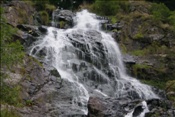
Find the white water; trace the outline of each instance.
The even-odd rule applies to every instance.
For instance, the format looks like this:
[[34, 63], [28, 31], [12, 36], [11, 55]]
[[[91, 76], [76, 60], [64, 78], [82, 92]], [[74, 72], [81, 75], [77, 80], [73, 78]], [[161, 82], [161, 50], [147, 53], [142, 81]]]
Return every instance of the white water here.
[[[141, 114], [136, 117], [145, 117], [145, 114], [149, 112], [149, 110], [146, 102], [144, 101], [142, 101], [141, 106], [142, 104], [143, 112], [141, 112]], [[131, 112], [124, 116], [127, 117], [133, 117], [134, 108]]]
[[[88, 111], [86, 106], [90, 95], [94, 92], [98, 93], [100, 95], [105, 97], [109, 96], [118, 97], [124, 97], [129, 92], [136, 91], [139, 98], [143, 99], [158, 98], [158, 96], [153, 92], [149, 86], [141, 83], [137, 80], [127, 75], [124, 65], [122, 61], [122, 55], [117, 44], [113, 38], [108, 34], [100, 30], [100, 21], [96, 19], [95, 14], [90, 13], [86, 10], [82, 11], [77, 13], [76, 17], [74, 17], [75, 26], [71, 29], [64, 30], [51, 27], [48, 28], [48, 34], [42, 39], [37, 42], [31, 49], [30, 54], [53, 66], [58, 70], [60, 74], [63, 79], [70, 82], [74, 88], [74, 95], [72, 95], [72, 101], [75, 106], [79, 108], [83, 113], [87, 114]], [[108, 62], [109, 69], [113, 72], [114, 76], [112, 78], [102, 71], [103, 67], [101, 61], [98, 69], [96, 66], [84, 60], [85, 53], [78, 48], [77, 48], [72, 44], [72, 40], [69, 39], [68, 35], [72, 37], [73, 41], [82, 42], [88, 45], [90, 54], [93, 58], [93, 62], [95, 61], [100, 62], [97, 60], [104, 59], [98, 56], [93, 50], [94, 46], [86, 33], [91, 30], [94, 30], [94, 32], [98, 32], [101, 38], [100, 43], [104, 46], [105, 52], [105, 56]], [[99, 75], [101, 79], [97, 77], [99, 84], [102, 80], [106, 82], [98, 85], [96, 89], [94, 88], [97, 83], [90, 80], [86, 77], [81, 74], [81, 72], [85, 71], [85, 73], [91, 70], [92, 69]], [[37, 55], [42, 49], [47, 49], [45, 58], [41, 58]], [[78, 72], [75, 72], [72, 68], [73, 64], [79, 67]], [[80, 65], [85, 62], [87, 64], [87, 68], [80, 69]], [[84, 36], [80, 38], [75, 38], [73, 34], [79, 34], [80, 33]], [[80, 51], [83, 57], [81, 60], [78, 56], [77, 51]], [[81, 106], [78, 106], [78, 103], [81, 103]]]

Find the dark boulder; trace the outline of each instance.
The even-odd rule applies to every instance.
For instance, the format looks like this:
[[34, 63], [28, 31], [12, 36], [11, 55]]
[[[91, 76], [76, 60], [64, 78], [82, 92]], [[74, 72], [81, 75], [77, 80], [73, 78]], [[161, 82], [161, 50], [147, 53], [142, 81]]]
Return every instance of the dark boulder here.
[[68, 10], [64, 10], [56, 9], [53, 13], [53, 19], [54, 21], [53, 26], [60, 28], [69, 28], [73, 26], [73, 16], [75, 16], [75, 15], [72, 11]]
[[47, 27], [43, 26], [38, 26], [40, 27], [31, 25], [19, 24], [21, 25], [17, 25], [17, 27], [19, 30], [17, 34], [13, 36], [18, 37], [19, 37], [18, 39], [20, 40], [25, 47], [29, 47], [30, 46], [36, 41], [40, 38], [42, 38], [46, 33], [47, 35]]
[[165, 100], [159, 99], [161, 100], [157, 99], [150, 99], [152, 100], [147, 100], [148, 107], [150, 111], [151, 112], [146, 113], [145, 117], [153, 117], [157, 116], [162, 117], [174, 117], [175, 115], [175, 107], [173, 107], [173, 103], [171, 101], [164, 99]]
[[90, 97], [88, 104], [88, 108], [89, 112], [88, 113], [88, 117], [123, 117], [132, 111], [133, 111], [133, 117], [140, 115], [144, 109], [142, 106], [142, 100], [133, 100], [131, 101], [130, 99], [126, 98], [104, 98], [94, 97]]
[[45, 34], [46, 32], [47, 34], [47, 27], [43, 26], [39, 26], [38, 29], [40, 32]]
[[171, 102], [167, 100], [157, 99], [151, 99], [144, 102], [147, 103], [147, 107], [143, 104], [143, 100], [137, 100], [135, 99], [131, 101], [130, 99], [126, 98], [104, 98], [94, 97], [90, 97], [89, 100], [88, 104], [88, 108], [89, 112], [88, 113], [88, 117], [123, 117], [129, 113], [131, 113], [132, 111], [132, 116], [134, 117], [138, 117], [145, 109], [146, 115], [145, 113], [145, 117], [155, 117], [157, 113], [160, 117], [174, 117], [175, 113], [174, 112], [175, 110]]
[[7, 1], [6, 3], [2, 5], [4, 10], [5, 11], [3, 15], [4, 15], [8, 23], [14, 26], [18, 26], [16, 25], [21, 24], [28, 22], [27, 23], [31, 25], [35, 25], [35, 23], [33, 17], [33, 16], [36, 11], [32, 6], [32, 5], [27, 2], [19, 0], [10, 0], [12, 1]]
[[39, 37], [39, 33], [37, 27], [38, 26], [34, 26], [21, 24], [16, 26], [18, 27], [17, 28], [35, 37]]
[[88, 117], [103, 117], [104, 115], [103, 113], [106, 109], [107, 111], [107, 108], [105, 104], [106, 103], [102, 103], [105, 102], [99, 98], [91, 97], [90, 98], [88, 104], [88, 111], [89, 109]]

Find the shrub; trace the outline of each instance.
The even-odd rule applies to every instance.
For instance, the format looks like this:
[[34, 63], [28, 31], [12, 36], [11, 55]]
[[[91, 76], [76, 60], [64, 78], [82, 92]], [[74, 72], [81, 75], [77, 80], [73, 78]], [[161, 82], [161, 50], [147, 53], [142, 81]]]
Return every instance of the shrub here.
[[175, 80], [171, 80], [167, 82], [166, 85], [166, 90], [167, 92], [171, 91], [175, 91]]
[[168, 21], [173, 27], [175, 31], [175, 11], [174, 11], [172, 13], [171, 11], [171, 15], [168, 17]]
[[114, 24], [118, 21], [117, 20], [116, 16], [111, 16], [109, 17], [110, 19], [112, 24]]
[[53, 5], [47, 4], [45, 4], [45, 9], [50, 12], [51, 12], [57, 8]]
[[49, 22], [49, 14], [45, 11], [40, 11], [39, 13], [41, 17], [41, 20], [43, 25], [47, 25]]
[[157, 3], [153, 3], [150, 10], [151, 10], [151, 14], [152, 13], [155, 20], [159, 20], [165, 22], [169, 21], [168, 20], [168, 16], [169, 18], [171, 14], [171, 12], [168, 7], [165, 7], [167, 6], [162, 3], [158, 4]]
[[119, 1], [119, 5], [123, 12], [128, 13], [130, 12], [130, 3], [127, 1]]
[[45, 9], [48, 13], [51, 18], [52, 16], [52, 12], [57, 8], [53, 5], [47, 4], [45, 4]]
[[138, 56], [143, 56], [147, 54], [147, 50], [145, 49], [141, 50], [136, 50], [131, 52], [133, 55]]
[[118, 11], [120, 7], [118, 3], [118, 0], [109, 0], [111, 1], [107, 0], [96, 0], [92, 7], [92, 11], [93, 11], [100, 15], [110, 16], [111, 15], [115, 15]]
[[135, 36], [134, 34], [134, 39], [140, 39], [144, 38], [144, 35], [143, 34], [139, 32], [139, 34], [138, 32]]

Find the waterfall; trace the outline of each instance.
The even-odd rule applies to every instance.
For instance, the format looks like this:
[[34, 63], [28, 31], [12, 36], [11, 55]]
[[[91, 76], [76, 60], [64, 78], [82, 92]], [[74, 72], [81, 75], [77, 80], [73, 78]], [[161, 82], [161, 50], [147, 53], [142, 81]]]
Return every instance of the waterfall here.
[[[126, 97], [132, 99], [138, 98], [139, 99], [145, 99], [158, 98], [158, 96], [152, 91], [150, 86], [141, 83], [134, 78], [127, 75], [122, 59], [122, 55], [116, 42], [111, 36], [111, 35], [104, 32], [100, 29], [100, 21], [96, 19], [96, 15], [88, 12], [86, 9], [82, 11], [77, 13], [74, 18], [74, 22], [75, 26], [72, 28], [63, 30], [52, 27], [48, 27], [48, 33], [44, 38], [40, 38], [30, 49], [30, 55], [35, 57], [56, 68], [60, 74], [63, 80], [70, 83], [72, 88], [72, 100], [72, 108], [80, 111], [83, 113], [87, 114], [87, 104], [89, 97], [93, 95], [97, 96], [106, 97], [114, 97], [119, 98]], [[41, 51], [45, 51], [45, 56], [40, 56]]]

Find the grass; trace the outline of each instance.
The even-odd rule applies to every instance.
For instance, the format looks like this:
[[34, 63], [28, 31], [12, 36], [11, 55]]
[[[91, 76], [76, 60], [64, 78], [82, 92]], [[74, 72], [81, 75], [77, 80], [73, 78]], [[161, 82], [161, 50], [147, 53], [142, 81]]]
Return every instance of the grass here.
[[151, 86], [153, 86], [160, 89], [165, 89], [165, 84], [167, 83], [157, 80], [152, 80], [154, 79], [150, 80], [141, 79], [141, 82], [147, 84]]
[[114, 24], [118, 21], [116, 17], [117, 16], [109, 16], [110, 19], [112, 24]]
[[138, 34], [134, 35], [134, 39], [143, 39], [144, 37], [145, 36], [141, 33], [136, 33]]
[[21, 97], [20, 99], [20, 95], [21, 87], [18, 85], [14, 86], [10, 86], [4, 83], [2, 85], [1, 91], [1, 95], [0, 99], [1, 103], [7, 103], [7, 104], [20, 107], [23, 106], [22, 101]]
[[20, 115], [15, 112], [15, 111], [11, 109], [12, 110], [6, 109], [1, 109], [0, 113], [0, 117], [20, 117]]
[[139, 56], [143, 56], [147, 54], [147, 50], [145, 49], [141, 50], [135, 50], [131, 52], [132, 55]]

